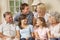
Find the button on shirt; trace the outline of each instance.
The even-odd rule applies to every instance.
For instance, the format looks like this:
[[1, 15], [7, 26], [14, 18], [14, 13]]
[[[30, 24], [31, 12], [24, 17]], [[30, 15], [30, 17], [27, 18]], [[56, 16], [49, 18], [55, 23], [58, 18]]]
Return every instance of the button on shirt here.
[[14, 37], [16, 34], [16, 28], [15, 24], [4, 23], [0, 25], [0, 32], [4, 34], [3, 35], [9, 36], [10, 37]]

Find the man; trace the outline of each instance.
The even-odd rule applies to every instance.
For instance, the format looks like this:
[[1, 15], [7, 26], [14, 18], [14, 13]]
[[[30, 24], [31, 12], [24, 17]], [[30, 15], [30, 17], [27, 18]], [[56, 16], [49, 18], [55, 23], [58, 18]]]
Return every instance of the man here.
[[20, 14], [17, 14], [14, 18], [15, 21], [18, 21], [20, 16], [22, 15], [26, 15], [28, 20], [28, 23], [26, 24], [30, 24], [33, 25], [33, 21], [34, 15], [33, 14], [29, 9], [29, 5], [25, 3], [23, 3], [22, 5], [21, 3], [20, 10], [21, 10]]
[[4, 16], [5, 20], [5, 23], [2, 23], [0, 26], [0, 38], [2, 38], [2, 40], [15, 40], [15, 38], [18, 38], [18, 40], [19, 40], [19, 36], [20, 36], [19, 33], [18, 29], [15, 27], [18, 27], [14, 24], [13, 19], [11, 12], [5, 12], [3, 16]]

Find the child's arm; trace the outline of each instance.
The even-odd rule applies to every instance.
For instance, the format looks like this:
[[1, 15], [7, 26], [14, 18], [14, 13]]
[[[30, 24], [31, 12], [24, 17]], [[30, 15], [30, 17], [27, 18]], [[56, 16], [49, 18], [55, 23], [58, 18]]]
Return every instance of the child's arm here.
[[20, 32], [18, 31], [16, 31], [16, 36], [15, 37], [19, 40], [20, 40]]
[[16, 28], [16, 36], [15, 37], [20, 40], [20, 30], [18, 26]]
[[49, 32], [47, 34], [49, 39], [50, 38], [55, 38], [54, 34], [52, 34]]
[[37, 32], [33, 33], [35, 34], [35, 38], [37, 39], [41, 39], [40, 38]]
[[47, 32], [48, 38], [52, 37], [51, 36], [50, 32], [51, 31]]

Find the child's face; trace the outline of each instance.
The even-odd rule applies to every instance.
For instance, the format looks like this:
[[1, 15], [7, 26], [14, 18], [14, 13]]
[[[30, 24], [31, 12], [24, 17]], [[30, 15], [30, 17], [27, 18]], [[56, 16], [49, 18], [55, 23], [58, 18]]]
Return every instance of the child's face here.
[[22, 24], [27, 24], [27, 19], [24, 19], [22, 20], [21, 21]]
[[49, 23], [52, 24], [56, 23], [56, 18], [52, 16], [50, 16], [49, 19]]
[[38, 19], [37, 20], [37, 25], [42, 25], [43, 22]]

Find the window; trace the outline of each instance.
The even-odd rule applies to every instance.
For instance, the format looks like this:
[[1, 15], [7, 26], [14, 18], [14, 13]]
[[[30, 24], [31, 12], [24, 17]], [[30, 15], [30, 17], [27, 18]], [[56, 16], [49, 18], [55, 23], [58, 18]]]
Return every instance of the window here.
[[20, 10], [20, 5], [22, 2], [22, 0], [9, 0], [10, 6], [10, 11], [13, 13], [19, 12]]

